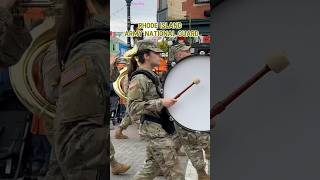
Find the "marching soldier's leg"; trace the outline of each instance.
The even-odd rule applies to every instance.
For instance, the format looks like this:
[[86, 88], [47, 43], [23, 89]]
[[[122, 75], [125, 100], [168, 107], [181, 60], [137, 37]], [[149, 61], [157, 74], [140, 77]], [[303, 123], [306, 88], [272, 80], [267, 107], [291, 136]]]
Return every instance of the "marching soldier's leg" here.
[[199, 180], [208, 180], [210, 179], [208, 174], [207, 174], [205, 170], [206, 164], [204, 160], [203, 151], [203, 147], [201, 146], [200, 139], [201, 134], [196, 133], [187, 131], [181, 128], [179, 131], [180, 133], [180, 137], [185, 149], [186, 153], [192, 164], [197, 171]]
[[141, 170], [135, 175], [133, 179], [136, 180], [153, 180], [156, 176], [160, 174], [160, 168], [157, 163], [155, 159], [153, 158], [152, 153], [152, 147], [151, 149], [149, 144], [147, 147], [146, 154], [147, 152], [147, 158], [143, 167], [142, 170]]
[[121, 123], [117, 129], [116, 128], [115, 135], [115, 139], [128, 139], [128, 136], [124, 135], [122, 132], [122, 131], [127, 129], [130, 124], [131, 126], [132, 122], [128, 114], [126, 113], [123, 119], [122, 119]]
[[110, 140], [110, 162], [114, 161], [115, 157], [114, 158], [115, 154], [115, 150], [112, 142]]
[[158, 138], [151, 140], [150, 145], [151, 152], [153, 157], [154, 158], [161, 169], [162, 172], [167, 180], [184, 180], [184, 175], [180, 166], [177, 154], [176, 154], [174, 142], [172, 141], [172, 137], [168, 137], [164, 138]]
[[205, 152], [205, 158], [208, 160], [210, 160], [210, 134], [208, 134], [204, 133], [199, 136], [199, 141], [202, 147]]
[[[173, 139], [175, 146], [176, 152], [177, 150], [177, 155], [180, 156], [186, 156], [186, 153], [181, 151], [181, 149], [183, 145], [179, 136], [179, 132], [177, 132], [177, 133], [173, 135]], [[175, 124], [176, 131], [179, 131], [181, 128], [177, 126], [179, 125]]]
[[113, 174], [116, 175], [121, 174], [127, 172], [130, 168], [130, 166], [125, 164], [120, 163], [115, 160], [115, 150], [113, 145], [111, 141], [110, 142], [110, 163], [112, 171]]

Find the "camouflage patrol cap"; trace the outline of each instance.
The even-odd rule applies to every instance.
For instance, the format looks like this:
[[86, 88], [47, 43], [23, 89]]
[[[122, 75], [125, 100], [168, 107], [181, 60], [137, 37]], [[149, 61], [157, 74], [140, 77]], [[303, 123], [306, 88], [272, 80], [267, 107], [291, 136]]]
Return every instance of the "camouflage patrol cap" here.
[[190, 50], [190, 46], [187, 46], [183, 44], [178, 44], [171, 47], [171, 53], [174, 54], [175, 54], [180, 51], [186, 51]]
[[142, 40], [137, 42], [138, 51], [147, 50], [145, 49], [149, 50], [159, 53], [163, 53], [163, 52], [153, 41], [147, 40]]

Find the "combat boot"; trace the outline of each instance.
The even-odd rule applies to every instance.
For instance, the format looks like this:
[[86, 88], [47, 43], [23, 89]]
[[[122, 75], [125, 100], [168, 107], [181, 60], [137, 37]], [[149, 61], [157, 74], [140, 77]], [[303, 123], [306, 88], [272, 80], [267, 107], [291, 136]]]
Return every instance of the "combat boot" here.
[[119, 127], [115, 130], [115, 139], [128, 139], [128, 136], [127, 136], [123, 134], [122, 133], [123, 129]]
[[197, 171], [198, 175], [198, 180], [210, 180], [210, 178], [208, 174], [207, 174], [205, 170], [199, 170]]
[[112, 174], [117, 175], [127, 172], [130, 168], [130, 166], [125, 164], [122, 164], [114, 160], [114, 161], [111, 162], [111, 164]]

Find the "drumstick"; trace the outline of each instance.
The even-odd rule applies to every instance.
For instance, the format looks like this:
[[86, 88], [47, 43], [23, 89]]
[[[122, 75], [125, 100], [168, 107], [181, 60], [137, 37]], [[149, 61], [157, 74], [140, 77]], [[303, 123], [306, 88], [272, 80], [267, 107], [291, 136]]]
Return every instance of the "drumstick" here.
[[196, 78], [197, 79], [194, 79], [190, 85], [181, 92], [174, 97], [174, 99], [177, 99], [178, 98], [185, 92], [194, 85], [196, 84], [196, 85], [200, 83], [200, 79]]
[[265, 66], [257, 73], [252, 77], [236, 90], [228, 96], [228, 97], [221, 101], [216, 103], [210, 110], [211, 128], [214, 128], [215, 124], [215, 122], [214, 117], [224, 111], [226, 107], [243, 93], [256, 82], [260, 79], [266, 74], [270, 71], [272, 71], [276, 73], [279, 73], [286, 68], [289, 64], [289, 62], [286, 55], [284, 54], [278, 54], [268, 59]]

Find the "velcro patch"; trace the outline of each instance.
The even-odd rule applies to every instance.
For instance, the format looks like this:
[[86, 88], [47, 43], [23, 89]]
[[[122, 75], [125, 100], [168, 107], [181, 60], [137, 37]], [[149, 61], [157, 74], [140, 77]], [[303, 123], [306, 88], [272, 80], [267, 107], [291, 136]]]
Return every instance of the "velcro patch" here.
[[78, 63], [74, 65], [73, 65], [64, 72], [62, 73], [61, 78], [61, 83], [63, 87], [64, 87], [77, 79], [85, 75], [87, 71], [86, 66], [84, 62], [80, 62], [82, 63]]

